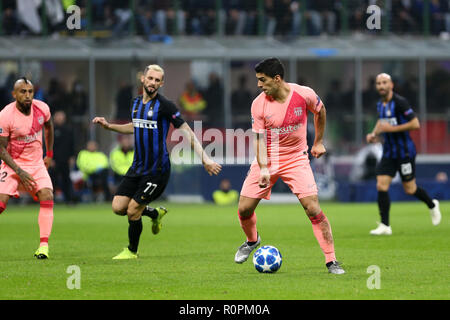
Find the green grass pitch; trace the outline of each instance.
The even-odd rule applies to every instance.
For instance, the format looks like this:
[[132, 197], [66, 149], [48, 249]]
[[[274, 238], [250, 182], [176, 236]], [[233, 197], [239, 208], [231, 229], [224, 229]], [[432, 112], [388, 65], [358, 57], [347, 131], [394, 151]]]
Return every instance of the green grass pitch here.
[[[31, 206], [10, 205], [0, 217], [0, 299], [99, 299], [218, 300], [247, 299], [254, 300], [343, 299], [450, 299], [450, 219], [450, 202], [441, 202], [442, 222], [438, 227], [432, 226], [427, 207], [421, 202], [392, 203], [391, 212], [392, 237], [375, 237], [368, 234], [375, 227], [378, 216], [376, 204], [344, 204], [324, 202], [320, 205], [332, 224], [337, 259], [342, 262], [347, 274], [333, 275], [327, 273], [323, 255], [313, 234], [310, 222], [299, 205], [262, 204], [257, 208], [258, 226], [263, 245], [275, 245], [284, 256], [281, 269], [276, 274], [260, 274], [254, 269], [251, 259], [241, 265], [234, 263], [234, 253], [244, 239], [237, 217], [237, 206], [219, 207], [209, 204], [185, 204], [163, 203], [170, 211], [163, 221], [163, 229], [157, 237], [151, 234], [151, 220], [144, 216], [144, 228], [140, 243], [138, 261], [117, 261], [110, 259], [127, 245], [127, 218], [113, 215], [109, 205], [82, 205], [71, 207], [56, 204], [53, 230], [50, 240], [50, 260], [37, 260], [32, 256], [38, 245], [37, 205]], [[78, 266], [80, 271], [80, 289], [68, 289], [73, 273], [68, 273], [68, 266]], [[376, 274], [368, 273], [368, 266], [379, 266], [380, 289], [369, 289], [366, 283], [375, 283], [368, 278]]]

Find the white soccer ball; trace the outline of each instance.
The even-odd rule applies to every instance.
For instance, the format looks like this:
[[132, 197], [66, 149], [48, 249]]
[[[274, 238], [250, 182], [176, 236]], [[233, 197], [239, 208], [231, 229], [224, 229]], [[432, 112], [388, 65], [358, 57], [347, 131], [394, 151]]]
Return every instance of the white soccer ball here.
[[273, 246], [267, 245], [260, 248], [254, 253], [253, 258], [253, 262], [256, 270], [262, 273], [273, 273], [279, 270], [281, 266], [282, 262], [282, 256], [279, 250]]

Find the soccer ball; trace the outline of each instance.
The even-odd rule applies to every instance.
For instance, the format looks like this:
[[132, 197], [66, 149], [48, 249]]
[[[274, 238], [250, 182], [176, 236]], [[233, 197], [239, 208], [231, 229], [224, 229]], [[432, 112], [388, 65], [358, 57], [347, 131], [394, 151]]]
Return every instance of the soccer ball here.
[[280, 269], [282, 262], [282, 257], [280, 251], [273, 246], [267, 245], [260, 248], [254, 253], [253, 258], [253, 262], [256, 270], [262, 273], [273, 273]]

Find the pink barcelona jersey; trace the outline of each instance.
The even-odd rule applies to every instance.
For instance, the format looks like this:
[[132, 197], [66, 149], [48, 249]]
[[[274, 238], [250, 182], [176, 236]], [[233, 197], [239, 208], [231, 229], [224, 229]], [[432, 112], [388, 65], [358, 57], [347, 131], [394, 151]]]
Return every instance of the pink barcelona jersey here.
[[323, 104], [320, 98], [311, 88], [293, 83], [288, 83], [291, 89], [288, 97], [284, 103], [280, 103], [274, 100], [263, 92], [253, 101], [251, 109], [252, 121], [252, 131], [256, 133], [266, 133], [267, 151], [269, 159], [274, 157], [278, 157], [288, 159], [294, 156], [299, 155], [308, 150], [307, 141], [307, 112], [308, 110], [316, 114], [321, 110]]
[[49, 106], [45, 103], [39, 100], [34, 99], [32, 103], [30, 115], [25, 115], [18, 110], [15, 101], [6, 106], [0, 113], [0, 136], [9, 138], [7, 150], [16, 163], [20, 166], [38, 166], [43, 164], [43, 148], [42, 135], [44, 123], [48, 121], [51, 116]]

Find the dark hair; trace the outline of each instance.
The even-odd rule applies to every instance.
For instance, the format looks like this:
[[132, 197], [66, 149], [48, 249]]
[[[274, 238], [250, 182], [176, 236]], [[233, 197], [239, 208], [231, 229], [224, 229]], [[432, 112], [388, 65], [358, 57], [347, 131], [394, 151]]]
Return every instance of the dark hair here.
[[283, 80], [284, 76], [284, 67], [280, 60], [277, 58], [268, 58], [259, 62], [255, 67], [255, 72], [258, 73], [263, 73], [268, 76], [273, 78], [277, 75], [279, 75]]

